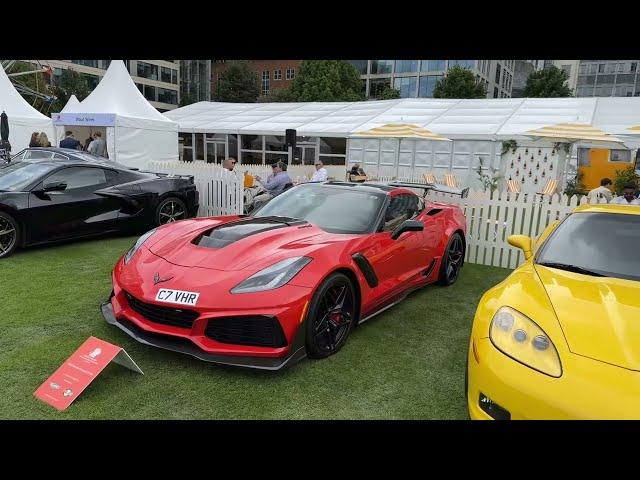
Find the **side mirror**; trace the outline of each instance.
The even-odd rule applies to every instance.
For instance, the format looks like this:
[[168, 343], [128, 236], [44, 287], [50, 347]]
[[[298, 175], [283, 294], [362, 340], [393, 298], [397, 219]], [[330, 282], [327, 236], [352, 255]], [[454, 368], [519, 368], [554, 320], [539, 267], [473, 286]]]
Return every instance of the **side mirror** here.
[[529, 236], [521, 235], [512, 235], [507, 238], [509, 244], [517, 248], [520, 248], [524, 253], [525, 259], [528, 260], [532, 255], [532, 240]]
[[391, 238], [394, 240], [400, 237], [404, 232], [413, 231], [424, 231], [424, 226], [421, 222], [414, 220], [406, 220], [392, 231]]
[[44, 183], [42, 189], [43, 192], [64, 191], [67, 187], [67, 183], [63, 182], [50, 182], [48, 183]]

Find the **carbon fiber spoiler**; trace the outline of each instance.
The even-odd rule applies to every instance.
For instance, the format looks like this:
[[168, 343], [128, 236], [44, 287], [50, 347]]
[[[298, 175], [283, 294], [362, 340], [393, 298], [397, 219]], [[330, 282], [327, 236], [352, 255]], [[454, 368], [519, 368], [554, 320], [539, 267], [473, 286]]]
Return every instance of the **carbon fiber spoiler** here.
[[434, 191], [443, 193], [447, 193], [461, 196], [461, 198], [467, 198], [469, 191], [469, 187], [463, 188], [450, 187], [445, 185], [439, 184], [426, 184], [406, 182], [395, 181], [391, 182], [388, 182], [387, 185], [395, 187], [400, 187], [420, 189], [424, 190], [424, 196], [426, 196], [429, 191]]

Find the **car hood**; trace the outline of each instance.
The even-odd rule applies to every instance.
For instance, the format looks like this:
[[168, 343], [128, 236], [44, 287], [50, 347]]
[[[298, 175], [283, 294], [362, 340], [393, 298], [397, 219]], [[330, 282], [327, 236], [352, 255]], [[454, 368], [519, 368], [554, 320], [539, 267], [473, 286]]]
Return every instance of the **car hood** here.
[[574, 353], [632, 370], [640, 370], [640, 282], [614, 278], [589, 276], [552, 268], [535, 265], [536, 271], [544, 286], [565, 335], [570, 350]]
[[312, 256], [315, 251], [337, 242], [343, 242], [352, 236], [331, 234], [307, 222], [292, 222], [288, 224], [277, 221], [270, 222], [260, 218], [226, 217], [207, 221], [177, 222], [174, 227], [164, 228], [151, 238], [158, 237], [146, 246], [151, 252], [173, 264], [188, 267], [198, 267], [223, 271], [246, 270], [259, 270], [284, 259], [296, 256]]

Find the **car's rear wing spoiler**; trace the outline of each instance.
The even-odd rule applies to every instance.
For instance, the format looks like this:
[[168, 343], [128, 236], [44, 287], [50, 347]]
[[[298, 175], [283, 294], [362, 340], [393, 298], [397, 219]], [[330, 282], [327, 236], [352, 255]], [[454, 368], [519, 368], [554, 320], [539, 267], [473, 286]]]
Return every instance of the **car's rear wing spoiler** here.
[[469, 187], [462, 188], [450, 187], [446, 185], [438, 184], [426, 184], [406, 182], [396, 181], [388, 182], [388, 186], [420, 189], [424, 190], [424, 196], [426, 196], [429, 191], [434, 191], [442, 193], [447, 193], [461, 196], [461, 198], [467, 198], [469, 191]]
[[143, 170], [145, 171], [141, 171], [141, 173], [151, 173], [159, 177], [167, 178], [165, 177], [174, 178], [180, 178], [188, 180], [191, 184], [194, 184], [194, 177], [193, 175], [181, 174], [163, 173], [151, 171], [149, 171]]

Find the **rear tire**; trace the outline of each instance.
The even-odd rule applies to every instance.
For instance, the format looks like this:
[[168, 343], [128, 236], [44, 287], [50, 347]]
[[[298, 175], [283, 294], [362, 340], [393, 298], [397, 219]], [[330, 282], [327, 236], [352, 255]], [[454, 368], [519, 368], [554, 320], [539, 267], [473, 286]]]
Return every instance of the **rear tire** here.
[[184, 202], [178, 198], [174, 197], [168, 197], [160, 202], [156, 210], [155, 221], [157, 226], [188, 218], [188, 211]]
[[15, 250], [17, 248], [20, 236], [20, 230], [18, 222], [10, 215], [4, 212], [0, 212], [0, 259], [10, 256]]
[[341, 273], [334, 273], [324, 280], [315, 293], [308, 309], [305, 325], [306, 330], [305, 341], [308, 358], [325, 358], [339, 351], [346, 342], [347, 338], [357, 321], [356, 314], [356, 300], [355, 289], [349, 278]]
[[456, 231], [451, 237], [443, 255], [438, 280], [439, 285], [449, 286], [456, 282], [461, 268], [463, 268], [465, 251], [464, 250], [464, 242], [462, 236]]

